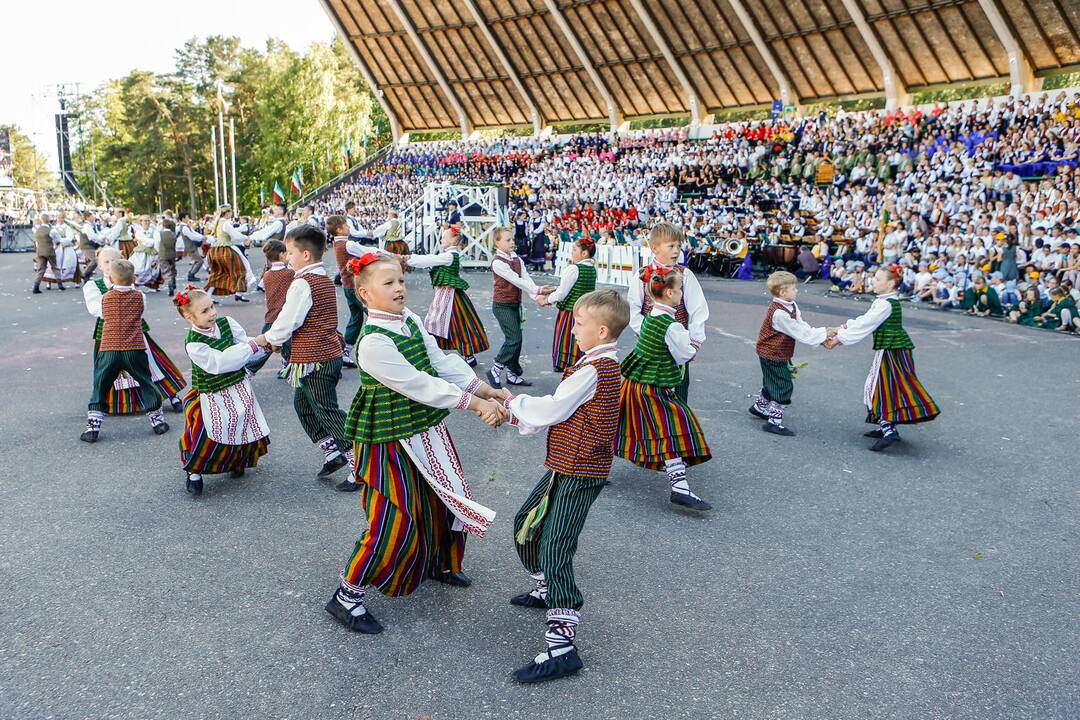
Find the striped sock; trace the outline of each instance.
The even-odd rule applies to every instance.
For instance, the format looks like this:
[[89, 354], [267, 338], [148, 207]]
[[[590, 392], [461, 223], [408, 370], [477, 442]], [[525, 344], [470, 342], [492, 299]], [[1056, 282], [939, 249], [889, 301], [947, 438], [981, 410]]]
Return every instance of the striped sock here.
[[548, 647], [547, 651], [535, 657], [534, 662], [539, 664], [551, 658], [557, 657], [573, 650], [577, 627], [580, 622], [580, 613], [574, 609], [566, 608], [554, 608], [547, 610], [545, 640]]
[[754, 398], [754, 406], [757, 410], [763, 414], [767, 414], [767, 410], [769, 402], [760, 391]]
[[147, 416], [154, 427], [161, 425], [165, 422], [164, 417], [163, 411], [159, 407], [159, 409], [148, 412]]
[[893, 423], [883, 420], [879, 420], [878, 425], [881, 432], [885, 435], [893, 434], [898, 432], [895, 427]]
[[96, 432], [100, 431], [102, 425], [104, 414], [100, 411], [88, 411], [87, 416], [87, 424], [86, 429], [87, 431]]
[[528, 594], [545, 602], [546, 602], [548, 586], [544, 574], [541, 572], [537, 573], [530, 573], [530, 577], [536, 582], [536, 588]]
[[336, 593], [335, 598], [340, 605], [353, 617], [359, 617], [365, 615], [367, 611], [363, 601], [365, 594], [364, 590], [356, 587], [346, 587], [343, 583], [338, 589]]
[[767, 413], [769, 417], [769, 422], [778, 427], [783, 427], [783, 419], [784, 409], [782, 405], [774, 401], [770, 401], [768, 406]]
[[338, 450], [336, 443], [333, 437], [328, 436], [317, 442], [320, 448], [323, 450], [326, 462], [329, 462], [341, 454]]
[[687, 471], [685, 463], [682, 458], [677, 458], [665, 461], [665, 468], [671, 487], [672, 492], [699, 499], [690, 489], [687, 480]]

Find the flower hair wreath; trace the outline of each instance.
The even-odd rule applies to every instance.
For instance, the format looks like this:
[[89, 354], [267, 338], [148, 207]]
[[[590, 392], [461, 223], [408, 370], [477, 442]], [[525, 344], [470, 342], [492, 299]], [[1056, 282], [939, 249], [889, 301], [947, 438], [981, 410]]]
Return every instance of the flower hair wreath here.
[[646, 267], [643, 277], [644, 281], [650, 283], [651, 288], [655, 291], [661, 291], [667, 283], [667, 277], [673, 270], [667, 267], [650, 265]]

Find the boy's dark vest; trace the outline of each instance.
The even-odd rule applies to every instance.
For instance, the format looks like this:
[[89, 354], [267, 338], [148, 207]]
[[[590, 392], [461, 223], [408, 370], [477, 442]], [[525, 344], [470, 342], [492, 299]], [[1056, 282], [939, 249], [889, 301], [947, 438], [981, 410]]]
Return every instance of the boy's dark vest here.
[[778, 311], [786, 313], [794, 320], [797, 315], [795, 308], [788, 309], [781, 303], [775, 301], [770, 304], [760, 328], [756, 346], [756, 350], [759, 357], [775, 361], [789, 361], [793, 356], [795, 348], [795, 339], [788, 335], [774, 329], [772, 323], [774, 313]]
[[[546, 465], [548, 469], [568, 475], [597, 478], [606, 478], [610, 472], [619, 417], [619, 398], [622, 384], [619, 363], [612, 358], [600, 358], [591, 362], [597, 373], [597, 384], [593, 397], [574, 411], [568, 419], [551, 427], [548, 431]], [[583, 362], [566, 370], [564, 380], [587, 365]]]
[[331, 280], [324, 275], [309, 272], [296, 279], [309, 283], [313, 303], [303, 323], [293, 334], [291, 340], [290, 362], [297, 364], [318, 363], [332, 360], [342, 357], [343, 347], [343, 339], [337, 329], [338, 321], [335, 286]]

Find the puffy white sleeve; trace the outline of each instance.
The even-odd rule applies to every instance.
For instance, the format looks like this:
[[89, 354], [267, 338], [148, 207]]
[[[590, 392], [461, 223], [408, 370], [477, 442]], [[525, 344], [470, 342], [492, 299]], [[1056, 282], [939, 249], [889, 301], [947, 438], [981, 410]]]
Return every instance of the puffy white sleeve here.
[[84, 302], [88, 313], [95, 317], [102, 318], [102, 294], [95, 281], [91, 280], [83, 285], [82, 289], [84, 297]]
[[230, 238], [234, 243], [238, 242], [242, 243], [246, 241], [247, 237], [236, 228], [231, 225], [231, 223], [221, 223], [220, 226], [223, 230]]
[[277, 318], [270, 329], [265, 332], [265, 336], [268, 342], [275, 346], [280, 346], [292, 337], [293, 332], [301, 326], [312, 306], [312, 297], [309, 283], [297, 277], [289, 286], [283, 306]]
[[665, 334], [665, 342], [677, 365], [682, 366], [692, 360], [697, 353], [697, 349], [693, 342], [689, 331], [680, 324], [676, 322], [670, 324]]
[[189, 226], [185, 225], [183, 228], [182, 234], [186, 237], [198, 243], [205, 241], [206, 236], [197, 232]]
[[474, 392], [483, 383], [477, 377], [474, 371], [459, 355], [452, 353], [445, 353], [438, 345], [436, 340], [424, 327], [420, 317], [409, 311], [408, 315], [412, 317], [421, 333], [429, 359], [441, 378], [470, 393]]
[[547, 296], [549, 301], [554, 304], [566, 298], [576, 282], [579, 275], [579, 267], [575, 264], [570, 264], [564, 268], [562, 275], [560, 277], [558, 288]]
[[891, 314], [892, 308], [888, 300], [876, 299], [866, 313], [846, 322], [838, 328], [837, 337], [843, 345], [855, 344], [873, 333]]
[[638, 279], [632, 279], [627, 292], [627, 301], [630, 307], [630, 327], [636, 334], [640, 334], [641, 326], [645, 316], [641, 311], [643, 300], [644, 302], [644, 287], [642, 282]]
[[419, 269], [428, 269], [441, 266], [450, 266], [453, 262], [453, 257], [454, 253], [448, 251], [435, 254], [419, 255], [409, 255], [407, 259], [408, 266]]
[[445, 409], [466, 409], [473, 395], [445, 379], [418, 370], [407, 361], [397, 348], [392, 339], [380, 333], [370, 333], [362, 337], [357, 347], [357, 361], [361, 368], [384, 385], [415, 401], [428, 406]]
[[543, 429], [564, 421], [568, 418], [583, 404], [594, 397], [597, 381], [597, 372], [591, 364], [586, 364], [558, 385], [553, 394], [537, 397], [526, 395], [513, 396], [503, 403], [511, 412], [511, 423], [518, 427], [520, 434], [525, 435], [536, 433]]
[[525, 270], [523, 262], [521, 274], [516, 274], [508, 263], [496, 260], [492, 262], [492, 272], [501, 277], [530, 296], [535, 296], [537, 292], [537, 287], [534, 282]]
[[217, 350], [202, 342], [190, 342], [186, 344], [185, 348], [192, 363], [210, 374], [219, 375], [242, 369], [253, 358], [263, 354], [264, 350], [252, 340], [248, 340], [245, 332], [242, 327], [231, 318], [226, 318], [229, 324], [236, 343], [225, 350]]
[[791, 337], [799, 342], [810, 345], [819, 345], [827, 339], [827, 328], [814, 328], [804, 321], [800, 311], [796, 309], [796, 318], [794, 319], [784, 312], [777, 311], [772, 314], [772, 325], [773, 329]]
[[252, 241], [263, 242], [269, 239], [274, 235], [278, 233], [283, 224], [283, 220], [276, 219], [261, 229], [254, 232], [249, 236]]
[[688, 270], [683, 273], [684, 286], [683, 291], [683, 300], [689, 316], [689, 332], [695, 346], [700, 347], [706, 340], [705, 325], [709, 317], [709, 308], [703, 292], [695, 275]]

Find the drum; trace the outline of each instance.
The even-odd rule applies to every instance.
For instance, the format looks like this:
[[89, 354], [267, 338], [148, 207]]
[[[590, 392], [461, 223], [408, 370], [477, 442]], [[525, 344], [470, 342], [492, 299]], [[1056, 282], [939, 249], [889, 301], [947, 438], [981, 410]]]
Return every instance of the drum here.
[[798, 245], [765, 245], [762, 249], [766, 262], [773, 267], [791, 268], [795, 266], [798, 254]]

